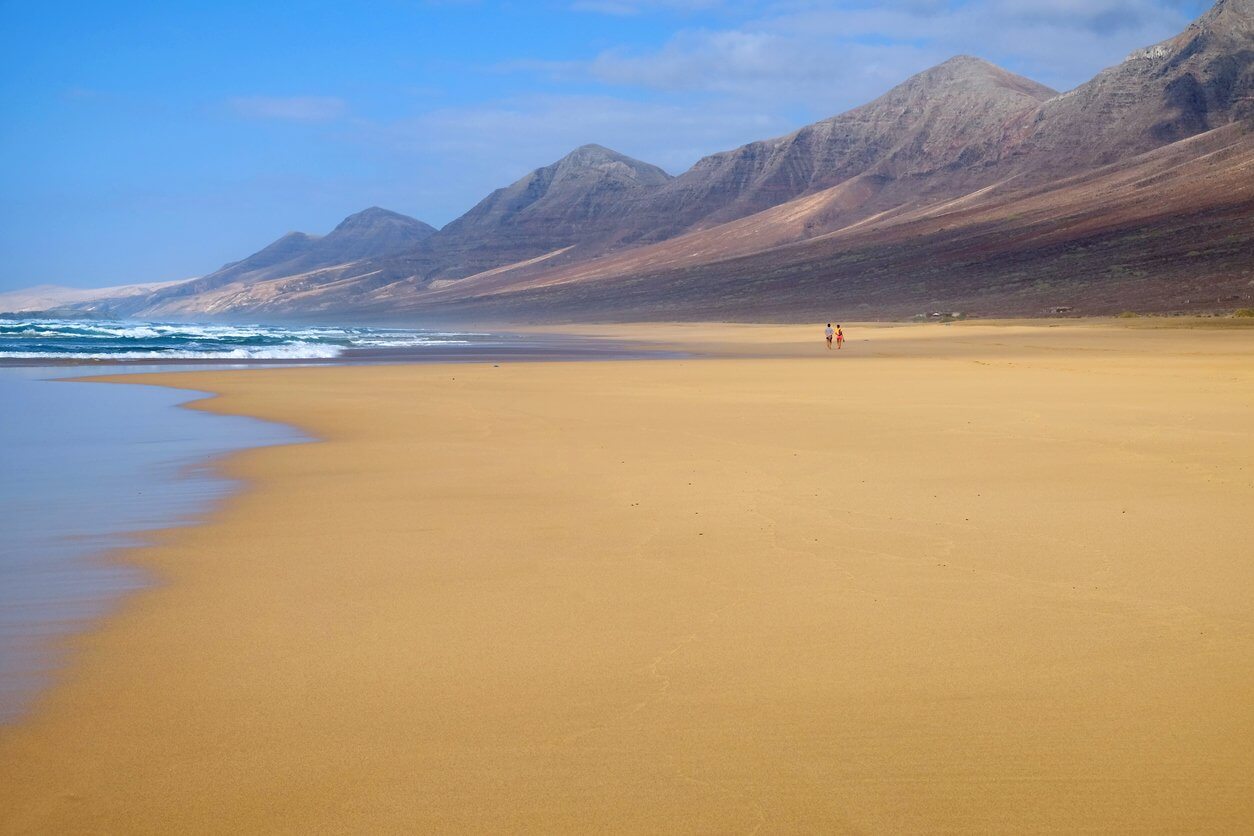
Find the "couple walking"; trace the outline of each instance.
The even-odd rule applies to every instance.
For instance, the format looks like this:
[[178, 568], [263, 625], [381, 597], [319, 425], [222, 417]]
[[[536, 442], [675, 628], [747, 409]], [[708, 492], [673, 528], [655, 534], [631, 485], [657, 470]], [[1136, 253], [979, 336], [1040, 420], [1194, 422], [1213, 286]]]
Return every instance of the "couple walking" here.
[[828, 322], [825, 332], [826, 343], [829, 350], [832, 348], [833, 338], [836, 340], [836, 346], [838, 350], [842, 348], [844, 340], [843, 332], [839, 324], [836, 325], [834, 331], [832, 324]]

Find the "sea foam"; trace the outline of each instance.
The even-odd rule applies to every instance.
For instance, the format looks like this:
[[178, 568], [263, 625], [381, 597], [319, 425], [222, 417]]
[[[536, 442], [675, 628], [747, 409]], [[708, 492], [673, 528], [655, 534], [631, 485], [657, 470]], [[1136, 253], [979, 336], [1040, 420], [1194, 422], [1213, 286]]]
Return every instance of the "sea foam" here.
[[319, 326], [287, 327], [275, 326], [96, 321], [27, 318], [0, 320], [0, 360], [84, 360], [322, 360], [338, 358], [349, 350], [465, 345], [478, 335], [440, 331]]

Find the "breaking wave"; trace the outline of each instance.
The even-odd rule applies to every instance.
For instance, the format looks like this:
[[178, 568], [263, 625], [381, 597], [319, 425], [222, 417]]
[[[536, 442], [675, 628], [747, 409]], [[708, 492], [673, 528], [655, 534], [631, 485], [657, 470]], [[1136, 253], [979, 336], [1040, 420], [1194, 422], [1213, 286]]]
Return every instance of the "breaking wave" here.
[[471, 334], [395, 329], [213, 325], [32, 319], [0, 320], [0, 361], [49, 359], [62, 360], [151, 360], [174, 359], [232, 360], [307, 360], [333, 359], [352, 349], [378, 349], [467, 344]]

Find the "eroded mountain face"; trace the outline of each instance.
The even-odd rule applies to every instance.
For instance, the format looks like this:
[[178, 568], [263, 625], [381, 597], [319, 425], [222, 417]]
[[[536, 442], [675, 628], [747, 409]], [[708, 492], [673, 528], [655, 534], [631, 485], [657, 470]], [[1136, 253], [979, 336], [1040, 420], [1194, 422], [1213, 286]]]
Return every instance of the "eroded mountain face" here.
[[436, 232], [429, 224], [375, 206], [348, 217], [327, 235], [319, 237], [300, 232], [291, 232], [254, 254], [238, 262], [231, 263], [204, 277], [158, 291], [146, 298], [129, 299], [115, 303], [115, 315], [157, 315], [161, 313], [191, 314], [207, 307], [196, 302], [207, 294], [218, 295], [222, 288], [248, 285], [276, 278], [297, 276], [367, 259], [384, 259], [410, 251]]
[[1134, 53], [1076, 89], [1045, 102], [1033, 116], [1029, 133], [1007, 150], [1020, 158], [1019, 167], [1054, 175], [1112, 163], [1233, 122], [1254, 119], [1254, 0], [1222, 0], [1178, 36]]
[[620, 228], [625, 210], [673, 179], [664, 170], [598, 145], [584, 145], [553, 164], [531, 172], [514, 183], [489, 195], [464, 215], [447, 225], [410, 256], [415, 276], [428, 280], [455, 278], [503, 265], [551, 254], [564, 249], [603, 240]]
[[628, 240], [660, 240], [698, 226], [705, 227], [739, 218], [857, 177], [878, 181], [942, 174], [957, 167], [972, 167], [999, 153], [1006, 125], [1021, 121], [1055, 91], [976, 58], [962, 55], [913, 77], [867, 105], [800, 129], [796, 133], [704, 158], [637, 209], [637, 228]]

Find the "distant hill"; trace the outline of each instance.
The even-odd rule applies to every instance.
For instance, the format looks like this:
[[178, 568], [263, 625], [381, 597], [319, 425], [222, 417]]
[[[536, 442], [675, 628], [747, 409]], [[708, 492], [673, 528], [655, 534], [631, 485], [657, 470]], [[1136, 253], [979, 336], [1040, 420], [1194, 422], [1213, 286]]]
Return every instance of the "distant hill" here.
[[1189, 311], [1250, 307], [1254, 284], [1254, 0], [1221, 0], [1180, 35], [1134, 53], [1074, 90], [1061, 94], [974, 57], [961, 55], [911, 78], [870, 103], [783, 136], [706, 157], [678, 177], [600, 146], [587, 145], [495, 192], [441, 230], [377, 208], [353, 216], [322, 239], [294, 232], [252, 256], [200, 279], [116, 302], [115, 312], [143, 316], [362, 319], [796, 318], [839, 308], [866, 317], [900, 317], [938, 309], [990, 315], [1037, 315], [1058, 307], [1074, 313], [1114, 313], [1122, 310]]
[[401, 254], [413, 249], [436, 232], [432, 226], [401, 214], [376, 207], [372, 207], [347, 217], [329, 233], [322, 237], [291, 231], [256, 253], [236, 262], [230, 263], [201, 278], [157, 291], [141, 303], [130, 299], [116, 305], [118, 315], [152, 315], [167, 314], [188, 315], [225, 312], [235, 308], [229, 303], [213, 305], [203, 303], [211, 298], [217, 301], [230, 297], [223, 289], [241, 290], [271, 278], [300, 276], [369, 259], [384, 258]]
[[64, 308], [81, 312], [94, 304], [105, 304], [122, 299], [147, 299], [153, 292], [178, 285], [192, 280], [186, 279], [177, 281], [143, 283], [97, 288], [74, 288], [52, 285], [42, 285], [16, 291], [0, 292], [0, 312], [13, 313], [44, 312]]

